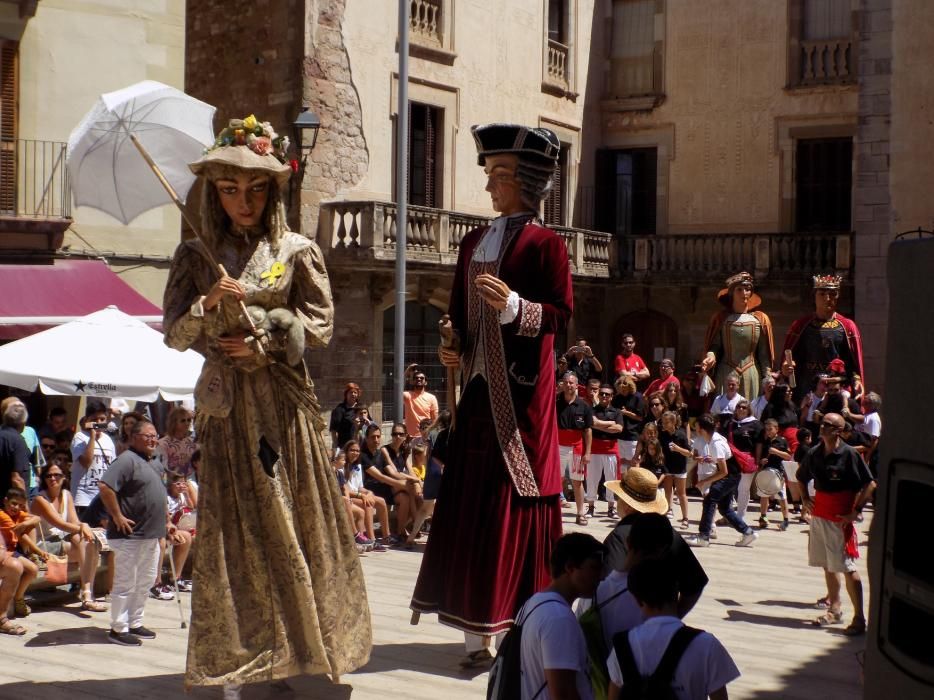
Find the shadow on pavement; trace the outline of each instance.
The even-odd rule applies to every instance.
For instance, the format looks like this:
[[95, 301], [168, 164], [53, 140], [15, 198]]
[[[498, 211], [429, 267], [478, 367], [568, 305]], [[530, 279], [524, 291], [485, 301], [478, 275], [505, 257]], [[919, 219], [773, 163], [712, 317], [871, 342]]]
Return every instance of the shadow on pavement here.
[[464, 656], [464, 643], [435, 644], [431, 643], [413, 643], [409, 644], [374, 644], [369, 663], [363, 668], [356, 671], [354, 675], [385, 672], [403, 669], [460, 679], [468, 681], [489, 671], [489, 666], [470, 669], [461, 669], [458, 664]]

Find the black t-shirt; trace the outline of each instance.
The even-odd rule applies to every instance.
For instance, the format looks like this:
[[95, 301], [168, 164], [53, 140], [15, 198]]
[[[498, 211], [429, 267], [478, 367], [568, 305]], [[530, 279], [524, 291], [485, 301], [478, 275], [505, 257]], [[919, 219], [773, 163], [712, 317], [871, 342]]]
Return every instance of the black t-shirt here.
[[576, 374], [581, 385], [585, 385], [590, 378], [598, 378], [599, 374], [595, 369], [592, 359], [582, 356], [579, 361], [571, 355], [568, 355], [568, 370]]
[[858, 403], [850, 397], [844, 401], [843, 395], [839, 393], [826, 393], [816, 410], [825, 415], [829, 413], [833, 413], [842, 414], [845, 405], [851, 414], [862, 415], [861, 409]]
[[582, 431], [592, 427], [593, 412], [589, 403], [585, 399], [577, 398], [570, 404], [565, 401], [563, 396], [559, 395], [556, 400], [557, 420], [558, 429], [571, 430], [578, 430]]
[[[674, 559], [677, 572], [679, 595], [684, 596], [700, 594], [709, 581], [704, 570], [689, 547], [678, 533], [673, 530], [670, 554]], [[627, 539], [634, 520], [639, 517], [640, 513], [631, 513], [622, 519], [603, 542], [607, 549], [607, 555], [604, 560], [604, 575], [614, 570], [622, 570], [628, 553]]]
[[337, 432], [337, 445], [334, 447], [341, 447], [348, 441], [354, 438], [356, 430], [356, 426], [354, 422], [355, 412], [354, 408], [341, 401], [332, 411], [329, 424], [329, 432]]
[[365, 488], [370, 489], [375, 485], [382, 484], [369, 473], [368, 468], [375, 467], [382, 472], [383, 470], [380, 466], [381, 459], [379, 448], [376, 453], [370, 452], [365, 442], [361, 443], [360, 462], [363, 472]]
[[663, 430], [659, 432], [659, 438], [664, 456], [666, 471], [670, 474], [682, 474], [686, 472], [687, 461], [687, 457], [669, 449], [669, 445], [672, 441], [678, 446], [689, 451], [690, 447], [685, 431], [681, 429], [676, 429], [673, 433], [669, 433]]
[[783, 430], [789, 427], [798, 425], [798, 415], [796, 410], [792, 405], [785, 403], [780, 404], [770, 402], [764, 408], [760, 419], [763, 423], [768, 419], [775, 419], [778, 423], [780, 430]]
[[[600, 420], [618, 423], [622, 424], [624, 418], [619, 413], [618, 409], [610, 406], [604, 409], [599, 407], [593, 408], [593, 417]], [[608, 433], [594, 428], [592, 432], [593, 439], [610, 440], [617, 440], [619, 433]]]
[[787, 440], [783, 437], [779, 435], [772, 439], [763, 438], [763, 455], [767, 460], [765, 467], [784, 473], [782, 464], [783, 458], [769, 453], [770, 448], [775, 448], [786, 453], [790, 450]]
[[635, 413], [639, 418], [634, 419], [630, 417], [621, 415], [623, 428], [622, 432], [616, 435], [617, 440], [634, 441], [638, 440], [645, 411], [645, 406], [643, 395], [638, 392], [634, 392], [627, 396], [616, 394], [611, 403], [612, 406], [620, 410], [624, 409]]
[[733, 422], [731, 428], [732, 433], [731, 438], [732, 443], [739, 449], [750, 454], [755, 455], [755, 448], [762, 440], [764, 429], [762, 423], [758, 420], [753, 418], [749, 420], [745, 420], [741, 422]]
[[28, 489], [30, 479], [29, 475], [30, 467], [30, 454], [24, 439], [13, 427], [3, 425], [0, 429], [0, 499], [4, 496], [12, 484], [12, 473], [18, 473], [23, 479]]
[[797, 480], [805, 485], [813, 479], [816, 490], [831, 493], [847, 491], [857, 493], [873, 480], [871, 473], [860, 455], [851, 447], [842, 442], [836, 449], [829, 453], [825, 453], [823, 442], [819, 442], [807, 452], [802, 463], [797, 472]]

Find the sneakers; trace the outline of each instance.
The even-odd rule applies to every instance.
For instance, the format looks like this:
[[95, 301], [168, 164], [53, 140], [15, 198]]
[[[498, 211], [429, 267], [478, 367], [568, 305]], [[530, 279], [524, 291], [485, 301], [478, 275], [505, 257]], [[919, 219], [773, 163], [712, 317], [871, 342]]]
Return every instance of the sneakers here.
[[777, 527], [781, 531], [787, 531], [787, 530], [789, 526], [789, 521], [790, 520], [786, 519]]
[[754, 531], [750, 529], [750, 530], [746, 532], [738, 542], [736, 542], [736, 546], [743, 547], [751, 547], [758, 538], [758, 534]]
[[153, 586], [149, 592], [151, 598], [159, 600], [168, 601], [174, 599], [174, 594], [167, 585]]
[[140, 639], [145, 639], [150, 640], [156, 638], [156, 633], [141, 625], [141, 626], [134, 628], [129, 629], [129, 634], [130, 634]]
[[616, 514], [615, 507], [611, 505], [609, 507], [608, 505], [606, 517], [609, 518], [616, 518]]
[[191, 592], [193, 588], [192, 581], [184, 579], [179, 579], [176, 581], [178, 592]]
[[711, 527], [709, 538], [715, 540], [718, 538], [717, 529], [716, 527]]
[[702, 535], [698, 534], [699, 535], [692, 535], [683, 539], [689, 546], [694, 547], [710, 547], [710, 539]]
[[770, 523], [765, 515], [761, 515], [759, 519], [758, 520], [758, 524], [761, 530], [762, 529], [766, 529]]
[[367, 537], [365, 533], [361, 531], [355, 535], [355, 542], [360, 545], [368, 546], [373, 544], [374, 542]]
[[128, 632], [118, 633], [111, 629], [108, 636], [108, 640], [112, 643], [127, 646], [140, 646], [142, 643], [140, 638]]
[[591, 502], [588, 506], [587, 512], [586, 514], [588, 518], [591, 518], [595, 516], [595, 504]]
[[383, 544], [377, 541], [372, 547], [370, 551], [377, 552], [383, 552], [388, 551], [388, 547]]

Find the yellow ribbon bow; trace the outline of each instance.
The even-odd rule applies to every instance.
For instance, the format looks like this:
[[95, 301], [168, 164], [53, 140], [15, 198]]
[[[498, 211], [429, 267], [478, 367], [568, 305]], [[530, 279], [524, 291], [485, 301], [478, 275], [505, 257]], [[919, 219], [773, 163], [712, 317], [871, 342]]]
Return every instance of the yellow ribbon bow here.
[[286, 267], [280, 262], [276, 262], [271, 265], [269, 270], [262, 272], [260, 276], [267, 286], [272, 287], [276, 285], [279, 279], [285, 273]]

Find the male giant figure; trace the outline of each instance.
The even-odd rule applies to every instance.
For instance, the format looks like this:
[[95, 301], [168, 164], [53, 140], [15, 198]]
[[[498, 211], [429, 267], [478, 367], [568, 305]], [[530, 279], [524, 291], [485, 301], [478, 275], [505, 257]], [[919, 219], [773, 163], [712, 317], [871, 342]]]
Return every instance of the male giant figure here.
[[557, 444], [553, 350], [555, 333], [563, 329], [572, 312], [573, 298], [566, 246], [555, 233], [541, 225], [538, 208], [551, 183], [560, 144], [554, 132], [504, 123], [472, 127], [494, 209], [501, 214], [491, 225], [472, 230], [461, 243], [449, 309], [457, 347], [439, 351], [443, 364], [460, 370], [463, 387], [430, 536], [411, 604], [413, 611], [438, 613], [439, 621], [466, 632], [468, 656], [462, 666], [488, 663], [490, 637], [508, 629], [523, 601], [549, 584], [548, 554], [562, 532], [558, 497], [561, 487]]
[[815, 312], [795, 321], [790, 328], [784, 344], [784, 352], [791, 351], [792, 361], [783, 358], [782, 371], [787, 377], [794, 371], [796, 375], [796, 387], [793, 395], [797, 404], [812, 388], [817, 375], [830, 373], [830, 363], [838, 357], [844, 362], [846, 369], [846, 381], [850, 385], [854, 374], [859, 374], [865, 386], [862, 357], [861, 337], [856, 323], [836, 312], [842, 278], [834, 275], [813, 276], [815, 299]]

